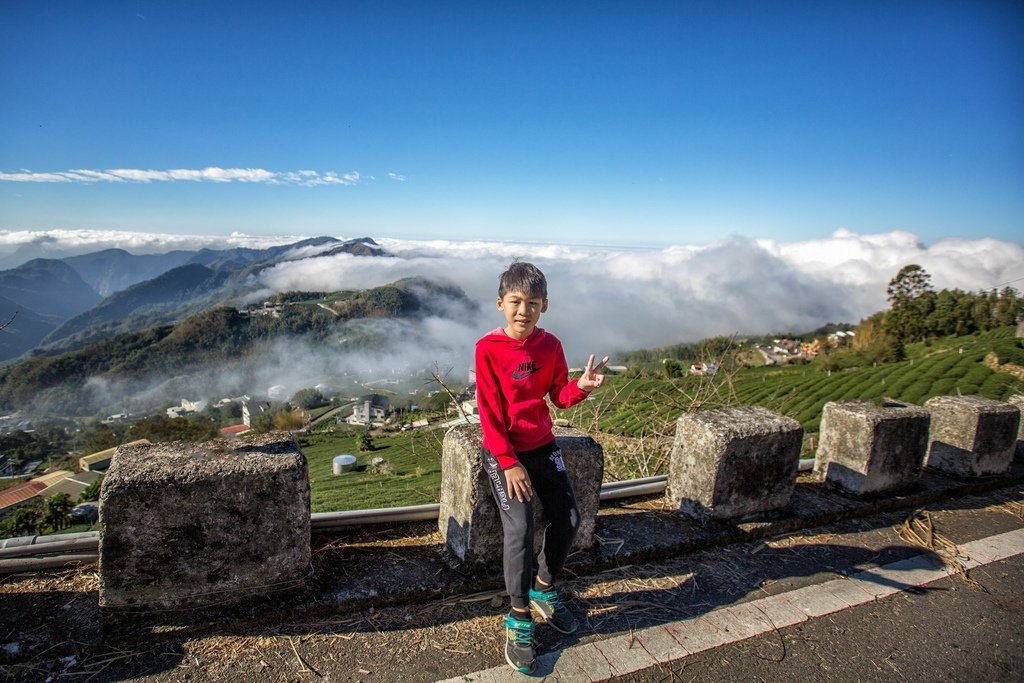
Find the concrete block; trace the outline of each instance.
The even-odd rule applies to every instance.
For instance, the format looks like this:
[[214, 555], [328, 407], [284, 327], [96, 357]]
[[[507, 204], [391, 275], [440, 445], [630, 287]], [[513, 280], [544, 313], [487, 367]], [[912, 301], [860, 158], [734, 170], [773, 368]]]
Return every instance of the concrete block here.
[[811, 618], [822, 616], [849, 608], [849, 604], [818, 584], [790, 591], [784, 594], [785, 600]]
[[874, 568], [851, 574], [845, 578], [856, 585], [859, 589], [872, 596], [877, 600], [903, 591], [909, 587], [899, 581], [877, 573], [880, 568]]
[[191, 608], [245, 601], [299, 582], [307, 575], [310, 564], [310, 509], [307, 461], [289, 434], [263, 434], [197, 444], [186, 443], [140, 444], [118, 448], [101, 489], [99, 563], [99, 601], [103, 608]]
[[907, 488], [918, 482], [924, 457], [927, 451], [930, 416], [928, 411], [920, 407], [897, 402], [887, 402], [881, 406], [869, 401], [858, 401], [827, 402], [824, 407], [820, 433], [820, 442], [815, 461], [815, 470], [827, 482], [857, 495], [896, 491]]
[[664, 626], [657, 626], [635, 631], [634, 634], [637, 641], [657, 662], [664, 664], [692, 654], [681, 645], [678, 640], [671, 636]]
[[666, 630], [678, 641], [685, 650], [694, 654], [732, 642], [729, 634], [716, 623], [705, 615], [670, 623], [665, 625]]
[[564, 681], [577, 681], [581, 683], [596, 683], [608, 680], [616, 675], [610, 664], [603, 653], [592, 643], [583, 643], [562, 651], [562, 655], [554, 667], [553, 673]]
[[666, 493], [668, 500], [683, 512], [697, 518], [736, 518], [783, 508], [788, 504], [795, 482], [803, 434], [802, 426], [795, 420], [760, 407], [743, 407], [686, 413], [678, 419], [671, 456]]
[[[1016, 462], [1024, 462], [1024, 419], [1021, 419], [1018, 429], [1017, 438], [1015, 448], [1015, 458]], [[1024, 412], [1024, 395], [1017, 394], [1008, 398], [1008, 403], [1017, 407], [1020, 411]]]
[[882, 580], [897, 586], [903, 586], [904, 590], [921, 586], [948, 577], [951, 571], [937, 556], [929, 555], [919, 555], [902, 560], [896, 561], [870, 571]]
[[707, 614], [702, 617], [714, 623], [725, 633], [729, 636], [731, 642], [742, 640], [754, 637], [773, 629], [771, 622], [760, 613], [757, 609], [746, 604], [741, 604], [717, 609]]
[[876, 600], [875, 591], [865, 591], [859, 583], [844, 577], [826, 582], [820, 585], [827, 591], [847, 604], [851, 607], [855, 607]]
[[963, 477], [1005, 474], [1012, 466], [1020, 422], [1020, 409], [1016, 406], [978, 396], [937, 396], [927, 401], [924, 406], [931, 414], [931, 425], [926, 466], [941, 471]]
[[1009, 558], [1024, 553], [1024, 528], [1011, 531], [959, 545], [961, 553], [966, 555], [981, 564], [985, 564]]
[[657, 665], [658, 661], [649, 654], [636, 640], [635, 636], [632, 633], [593, 642], [594, 647], [601, 653], [617, 676], [624, 676], [631, 673], [645, 670]]
[[[482, 433], [479, 425], [460, 425], [450, 429], [444, 438], [442, 460], [442, 479], [439, 522], [439, 531], [453, 554], [465, 562], [487, 564], [501, 561], [503, 536], [500, 518], [480, 456]], [[603, 476], [603, 449], [591, 438], [578, 430], [556, 427], [554, 431], [574, 491], [580, 515], [580, 524], [573, 547], [580, 550], [593, 546], [601, 483]], [[538, 500], [535, 509], [537, 533], [535, 543], [538, 550], [543, 536], [543, 507]]]
[[806, 621], [809, 617], [784, 599], [784, 593], [755, 600], [745, 604], [756, 610], [766, 618], [774, 628], [779, 629]]

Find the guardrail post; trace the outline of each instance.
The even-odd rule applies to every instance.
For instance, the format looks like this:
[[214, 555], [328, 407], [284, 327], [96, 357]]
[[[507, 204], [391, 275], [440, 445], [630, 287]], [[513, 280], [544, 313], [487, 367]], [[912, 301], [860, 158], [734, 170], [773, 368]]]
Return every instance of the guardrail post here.
[[926, 466], [951, 474], [966, 477], [1006, 473], [1012, 466], [1020, 422], [1020, 410], [1017, 406], [977, 396], [935, 396], [924, 403], [931, 414], [930, 438]]
[[[462, 561], [475, 564], [488, 564], [501, 562], [503, 535], [499, 514], [480, 457], [482, 435], [480, 425], [460, 425], [450, 429], [443, 441], [441, 498], [438, 526], [449, 550]], [[603, 448], [584, 433], [574, 429], [555, 428], [555, 434], [575, 494], [580, 515], [580, 524], [573, 548], [584, 549], [593, 545], [601, 482], [603, 477]], [[539, 501], [535, 508], [538, 549], [543, 532], [543, 509]]]
[[196, 608], [245, 601], [288, 586], [306, 577], [310, 563], [310, 506], [307, 462], [293, 438], [286, 434], [268, 434], [202, 444], [174, 443], [121, 446], [115, 454], [101, 489], [99, 564], [99, 601], [108, 613], [141, 608]]
[[788, 504], [795, 483], [804, 428], [796, 420], [760, 407], [741, 407], [684, 413], [678, 420], [671, 455], [666, 493], [668, 500], [682, 512], [701, 520], [736, 518], [783, 508]]
[[825, 403], [814, 470], [826, 481], [856, 495], [895, 491], [911, 487], [919, 481], [923, 461], [927, 450], [930, 416], [928, 411], [919, 406], [888, 400], [880, 406], [870, 401], [853, 400]]

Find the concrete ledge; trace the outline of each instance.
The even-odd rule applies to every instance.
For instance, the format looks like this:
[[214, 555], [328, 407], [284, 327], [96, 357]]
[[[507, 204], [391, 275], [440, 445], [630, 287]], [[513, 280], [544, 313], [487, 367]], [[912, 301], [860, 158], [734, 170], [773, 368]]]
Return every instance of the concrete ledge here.
[[149, 609], [190, 609], [249, 600], [300, 582], [309, 571], [311, 553], [308, 470], [306, 460], [290, 435], [270, 434], [202, 444], [176, 443], [119, 447], [102, 485], [99, 553], [100, 605], [109, 612]]

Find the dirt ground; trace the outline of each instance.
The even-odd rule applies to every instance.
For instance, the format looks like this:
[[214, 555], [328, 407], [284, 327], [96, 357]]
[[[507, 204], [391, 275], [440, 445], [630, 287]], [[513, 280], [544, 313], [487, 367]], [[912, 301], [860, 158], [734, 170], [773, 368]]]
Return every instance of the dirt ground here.
[[[5, 577], [0, 584], [0, 676], [11, 681], [358, 681], [433, 681], [502, 664], [500, 619], [509, 607], [496, 572], [471, 573], [447, 562], [437, 533], [428, 524], [315, 538], [315, 562], [310, 584], [301, 592], [210, 615], [147, 614], [111, 622], [99, 613], [97, 567]], [[890, 510], [810, 528], [691, 551], [622, 553], [622, 549], [651, 539], [629, 539], [628, 534], [654, 535], [649, 521], [636, 528], [623, 526], [618, 517], [672, 515], [656, 501], [632, 501], [603, 512], [598, 524], [599, 551], [570, 558], [569, 573], [561, 587], [582, 624], [578, 633], [568, 637], [542, 626], [537, 629], [539, 653], [700, 614], [716, 607], [776, 593], [922, 552], [921, 543], [902, 526], [911, 510]], [[959, 543], [1024, 526], [1024, 492], [1020, 484], [927, 505], [934, 531]], [[950, 551], [931, 538], [934, 552]]]

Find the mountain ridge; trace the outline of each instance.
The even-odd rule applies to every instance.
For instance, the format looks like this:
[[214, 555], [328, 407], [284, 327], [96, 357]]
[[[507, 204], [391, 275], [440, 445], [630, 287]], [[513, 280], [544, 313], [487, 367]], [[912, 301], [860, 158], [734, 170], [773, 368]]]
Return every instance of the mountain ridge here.
[[[424, 315], [451, 317], [458, 314], [457, 306], [469, 311], [477, 307], [461, 289], [420, 278], [408, 278], [389, 284], [364, 290], [327, 293], [319, 298], [277, 305], [269, 311], [257, 306], [241, 310], [231, 306], [216, 306], [174, 324], [155, 326], [88, 343], [78, 349], [54, 355], [31, 357], [0, 369], [0, 407], [60, 415], [90, 415], [112, 407], [99, 391], [111, 381], [142, 384], [158, 376], [172, 381], [186, 375], [201, 376], [212, 368], [226, 369], [243, 363], [278, 338], [300, 338], [313, 345], [329, 343], [342, 324], [370, 319], [417, 319]], [[362, 337], [349, 335], [346, 348], [376, 345], [377, 338], [361, 329]], [[443, 297], [445, 306], [435, 303]]]
[[[333, 237], [321, 236], [261, 249], [246, 247], [169, 252], [174, 257], [168, 260], [165, 255], [133, 255], [123, 250], [110, 249], [71, 258], [94, 280], [112, 287], [108, 274], [120, 264], [132, 269], [121, 281], [137, 280], [141, 269], [153, 272], [179, 261], [179, 265], [163, 270], [152, 278], [137, 281], [124, 288], [113, 292], [89, 310], [62, 321], [42, 339], [32, 351], [34, 355], [50, 355], [81, 348], [86, 344], [119, 334], [176, 322], [209, 308], [234, 303], [260, 288], [254, 279], [260, 272], [284, 261], [309, 259], [344, 252], [360, 256], [391, 256], [367, 236], [343, 242]], [[318, 253], [303, 252], [321, 248]]]

